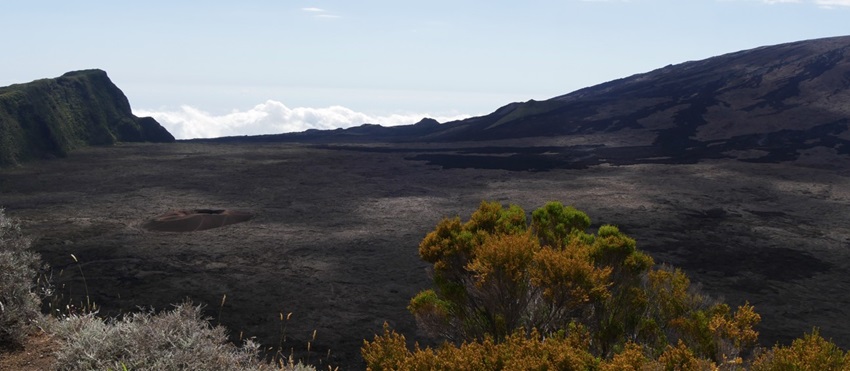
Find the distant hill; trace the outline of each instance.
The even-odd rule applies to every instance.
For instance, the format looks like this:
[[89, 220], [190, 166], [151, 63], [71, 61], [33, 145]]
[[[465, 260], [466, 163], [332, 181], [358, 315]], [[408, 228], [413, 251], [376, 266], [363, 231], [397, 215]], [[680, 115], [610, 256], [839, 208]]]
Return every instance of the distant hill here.
[[428, 122], [407, 126], [386, 128], [370, 125], [335, 131], [319, 131], [252, 137], [222, 138], [218, 141], [291, 141], [337, 143], [370, 141], [385, 142], [447, 142], [503, 140], [522, 138], [542, 138], [551, 143], [551, 138], [593, 137], [583, 143], [596, 149], [582, 148], [580, 156], [562, 151], [566, 167], [578, 167], [606, 162], [619, 163], [654, 162], [693, 162], [705, 158], [736, 158], [744, 161], [775, 162], [795, 159], [803, 152], [813, 150], [825, 151], [835, 155], [850, 155], [850, 37], [836, 37], [768, 46], [675, 65], [586, 88], [548, 100], [509, 104], [488, 115], [438, 125]]
[[119, 142], [174, 142], [174, 137], [153, 118], [138, 118], [132, 114], [129, 102], [121, 90], [113, 84], [103, 70], [85, 70], [67, 73], [58, 78], [37, 80], [29, 83], [0, 87], [0, 166], [16, 164], [27, 160], [55, 156], [63, 156], [73, 149], [89, 145], [107, 145]]

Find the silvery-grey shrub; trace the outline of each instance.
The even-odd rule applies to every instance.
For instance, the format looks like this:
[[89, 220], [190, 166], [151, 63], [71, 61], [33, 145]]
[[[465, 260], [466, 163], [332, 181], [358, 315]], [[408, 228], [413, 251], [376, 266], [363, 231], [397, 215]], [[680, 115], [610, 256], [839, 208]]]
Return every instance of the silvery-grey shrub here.
[[19, 222], [5, 215], [5, 210], [0, 209], [0, 347], [15, 347], [20, 346], [22, 342], [33, 329], [33, 322], [39, 318], [41, 301], [36, 292], [36, 280], [38, 276], [41, 264], [39, 256], [34, 252], [30, 250], [31, 241], [22, 234]]

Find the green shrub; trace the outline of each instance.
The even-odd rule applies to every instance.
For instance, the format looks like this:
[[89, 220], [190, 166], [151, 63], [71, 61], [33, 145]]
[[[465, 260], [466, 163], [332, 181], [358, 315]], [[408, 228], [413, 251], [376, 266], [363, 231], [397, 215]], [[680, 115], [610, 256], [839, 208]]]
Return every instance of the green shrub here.
[[4, 210], [0, 208], [0, 347], [19, 347], [33, 328], [33, 322], [40, 317], [40, 309], [41, 301], [36, 292], [36, 281], [41, 265], [39, 255], [29, 250], [31, 241], [23, 236], [19, 224], [6, 216]]

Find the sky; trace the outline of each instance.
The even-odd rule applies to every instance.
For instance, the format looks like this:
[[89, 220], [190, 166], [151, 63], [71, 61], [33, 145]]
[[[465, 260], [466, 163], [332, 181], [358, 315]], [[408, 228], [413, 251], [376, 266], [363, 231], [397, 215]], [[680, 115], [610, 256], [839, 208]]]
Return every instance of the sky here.
[[850, 35], [850, 0], [653, 0], [461, 1], [286, 0], [200, 1], [80, 1], [0, 0], [0, 23], [5, 31], [0, 53], [0, 86], [57, 76], [72, 70], [103, 68], [128, 98], [136, 115], [154, 117], [179, 139], [236, 135], [250, 135], [357, 126], [364, 123], [388, 125], [411, 124], [426, 116], [442, 122], [489, 113], [508, 103], [559, 96], [581, 88], [675, 64], [756, 47], [824, 37]]

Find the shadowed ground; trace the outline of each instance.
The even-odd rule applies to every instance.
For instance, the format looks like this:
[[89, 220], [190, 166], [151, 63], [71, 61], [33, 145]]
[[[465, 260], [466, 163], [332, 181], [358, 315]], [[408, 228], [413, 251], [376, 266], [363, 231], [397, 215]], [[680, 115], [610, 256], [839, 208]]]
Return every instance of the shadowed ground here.
[[[491, 165], [514, 153], [551, 153], [505, 146], [530, 147], [528, 142], [403, 146], [315, 147], [286, 144], [227, 145], [223, 144], [123, 145], [74, 151], [68, 158], [31, 163], [22, 168], [0, 170], [0, 202], [10, 216], [20, 218], [53, 272], [60, 296], [55, 305], [85, 302], [85, 288], [72, 254], [79, 258], [92, 298], [107, 316], [135, 310], [138, 306], [164, 308], [188, 298], [208, 305], [207, 314], [229, 328], [234, 339], [254, 336], [269, 348], [279, 346], [315, 363], [329, 361], [346, 369], [362, 369], [358, 352], [364, 338], [372, 338], [385, 321], [412, 340], [428, 343], [417, 331], [412, 316], [404, 309], [412, 295], [429, 285], [426, 266], [417, 256], [417, 245], [443, 216], [467, 218], [483, 199], [518, 204], [529, 212], [550, 200], [558, 200], [588, 212], [596, 227], [603, 223], [617, 224], [657, 260], [683, 267], [705, 291], [734, 305], [750, 301], [763, 316], [762, 342], [767, 345], [797, 337], [815, 326], [843, 347], [850, 347], [850, 298], [845, 294], [850, 284], [850, 163], [828, 150], [804, 152], [792, 163], [752, 163], [720, 158], [689, 164], [641, 163], [617, 166], [607, 163], [577, 169], [566, 167], [516, 166], [506, 169]], [[144, 229], [150, 219], [168, 210], [220, 210], [249, 210], [255, 216], [246, 222], [189, 233], [159, 233]], [[458, 156], [470, 153], [487, 157], [482, 169], [472, 162], [462, 167], [444, 167], [416, 156], [438, 154]], [[570, 144], [537, 139], [535, 145], [560, 148]], [[282, 324], [280, 317], [291, 313], [291, 320]], [[305, 351], [315, 329], [310, 354]]]

